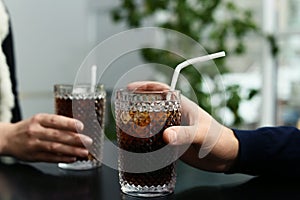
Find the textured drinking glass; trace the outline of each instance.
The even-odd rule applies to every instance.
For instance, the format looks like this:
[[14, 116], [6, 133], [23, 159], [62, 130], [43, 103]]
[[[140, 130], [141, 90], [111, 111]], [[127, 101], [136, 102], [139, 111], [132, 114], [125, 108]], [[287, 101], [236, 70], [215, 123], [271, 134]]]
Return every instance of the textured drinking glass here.
[[[116, 126], [117, 138], [119, 149], [119, 158], [118, 162], [119, 170], [119, 180], [122, 192], [128, 195], [149, 197], [162, 196], [173, 193], [175, 186], [176, 179], [175, 166], [175, 159], [170, 158], [173, 153], [161, 151], [168, 145], [163, 140], [163, 132], [167, 127], [180, 125], [181, 120], [180, 103], [180, 91], [130, 91], [121, 89], [116, 91], [115, 96], [115, 104]], [[136, 171], [131, 171], [138, 166], [139, 168], [153, 166], [153, 170], [143, 172], [143, 169], [136, 168]], [[144, 155], [145, 160], [141, 162], [138, 155]], [[128, 152], [138, 156], [128, 156]], [[155, 165], [160, 166], [157, 170]]]
[[76, 85], [76, 86], [65, 84], [54, 84], [55, 106], [55, 114], [61, 115], [77, 119], [84, 123], [84, 129], [80, 133], [88, 136], [94, 140], [92, 146], [87, 147], [89, 151], [88, 157], [84, 158], [77, 158], [77, 161], [70, 163], [59, 163], [58, 166], [64, 169], [79, 170], [83, 170], [90, 169], [101, 166], [102, 154], [104, 131], [104, 118], [106, 97], [106, 93], [104, 89], [103, 85], [96, 85], [92, 90], [90, 85]]

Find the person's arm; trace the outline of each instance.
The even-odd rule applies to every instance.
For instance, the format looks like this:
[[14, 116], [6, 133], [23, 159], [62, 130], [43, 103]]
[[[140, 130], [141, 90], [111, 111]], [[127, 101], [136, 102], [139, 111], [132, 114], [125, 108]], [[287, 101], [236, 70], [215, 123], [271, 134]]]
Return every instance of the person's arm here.
[[[267, 127], [254, 130], [243, 130], [231, 129], [219, 123], [210, 115], [193, 102], [182, 95], [182, 114], [183, 122], [181, 126], [174, 126], [167, 128], [164, 132], [164, 140], [169, 144], [179, 147], [183, 146], [188, 147], [183, 153], [180, 158], [185, 162], [193, 167], [209, 171], [228, 173], [241, 173], [255, 175], [265, 175], [300, 176], [300, 131], [293, 127]], [[146, 81], [148, 82], [135, 82], [128, 85], [128, 88], [132, 90], [165, 90], [170, 89], [168, 85], [162, 83]]]
[[242, 130], [232, 129], [239, 142], [239, 149], [238, 158], [234, 166], [229, 172], [232, 173], [243, 173], [253, 175], [299, 176], [300, 174], [300, 130], [294, 127], [280, 126], [282, 127], [265, 127], [254, 130]]
[[[1, 92], [6, 91], [6, 93], [0, 93], [0, 103], [4, 103], [1, 101], [4, 97], [9, 99], [9, 105], [5, 107], [5, 111], [9, 111], [11, 108], [12, 120], [10, 113], [6, 112], [5, 115], [3, 122], [0, 122], [0, 156], [5, 155], [12, 156], [19, 159], [29, 161], [66, 162], [71, 162], [76, 160], [76, 157], [84, 157], [88, 155], [88, 151], [83, 144], [88, 145], [92, 143], [92, 139], [86, 136], [77, 133], [77, 129], [80, 131], [83, 127], [82, 123], [70, 118], [51, 114], [37, 114], [31, 118], [20, 121], [21, 119], [21, 114], [18, 100], [17, 81], [15, 75], [15, 62], [13, 44], [12, 30], [7, 12], [2, 1], [0, 0], [0, 18], [1, 25], [0, 30], [1, 34], [0, 43], [1, 58], [3, 62], [1, 63], [4, 68], [0, 68], [5, 70], [5, 76], [1, 76], [2, 84], [6, 87], [4, 91], [1, 87]], [[1, 115], [4, 109], [1, 106], [1, 111]], [[15, 96], [12, 98], [8, 98], [13, 95]], [[3, 123], [7, 121], [12, 123]], [[5, 84], [3, 84], [4, 80], [6, 80]], [[14, 101], [14, 108], [12, 104]]]

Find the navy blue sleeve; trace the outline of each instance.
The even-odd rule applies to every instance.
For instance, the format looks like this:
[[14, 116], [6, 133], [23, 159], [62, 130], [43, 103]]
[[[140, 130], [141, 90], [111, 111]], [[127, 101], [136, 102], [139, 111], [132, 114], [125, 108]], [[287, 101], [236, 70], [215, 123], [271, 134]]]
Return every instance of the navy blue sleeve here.
[[282, 127], [265, 127], [254, 130], [240, 130], [232, 129], [239, 142], [239, 151], [238, 158], [230, 173], [241, 173], [253, 175], [265, 175], [288, 176], [300, 176], [300, 130], [294, 127], [280, 126]]

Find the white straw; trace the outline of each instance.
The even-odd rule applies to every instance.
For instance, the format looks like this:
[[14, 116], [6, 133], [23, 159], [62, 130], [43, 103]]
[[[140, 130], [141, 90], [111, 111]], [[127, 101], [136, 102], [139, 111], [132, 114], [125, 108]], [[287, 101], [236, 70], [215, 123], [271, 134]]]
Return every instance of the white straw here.
[[174, 90], [177, 82], [180, 71], [184, 68], [188, 66], [199, 62], [203, 62], [215, 59], [216, 58], [223, 57], [225, 56], [225, 52], [223, 51], [221, 52], [220, 52], [204, 56], [193, 58], [185, 61], [177, 65], [173, 74], [172, 80], [171, 83], [171, 91]]
[[93, 93], [95, 90], [96, 80], [97, 70], [97, 66], [95, 65], [94, 64], [91, 68], [91, 92]]

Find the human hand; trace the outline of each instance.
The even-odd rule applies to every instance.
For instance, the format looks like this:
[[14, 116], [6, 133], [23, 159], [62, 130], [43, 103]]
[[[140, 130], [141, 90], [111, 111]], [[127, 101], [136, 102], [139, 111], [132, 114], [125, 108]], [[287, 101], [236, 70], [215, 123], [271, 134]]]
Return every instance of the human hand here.
[[[238, 153], [238, 141], [232, 130], [220, 124], [210, 115], [193, 102], [182, 95], [181, 101], [182, 109], [181, 111], [182, 115], [182, 126], [173, 126], [166, 129], [163, 136], [165, 142], [171, 145], [184, 147], [183, 149], [185, 150], [181, 156], [181, 160], [194, 167], [205, 170], [219, 172], [223, 172], [228, 171], [235, 161]], [[165, 84], [157, 82], [136, 82], [130, 83], [127, 87], [131, 90], [143, 90], [147, 91], [162, 90], [169, 90], [169, 86]]]
[[8, 123], [0, 123], [1, 140], [0, 143], [0, 153], [3, 155], [9, 155], [25, 161], [61, 162], [72, 162], [76, 160], [76, 157], [85, 157], [88, 155], [88, 151], [83, 144], [88, 145], [92, 144], [92, 139], [84, 135], [76, 133], [83, 129], [83, 124], [77, 120], [53, 114], [37, 114], [30, 118], [14, 124]]

